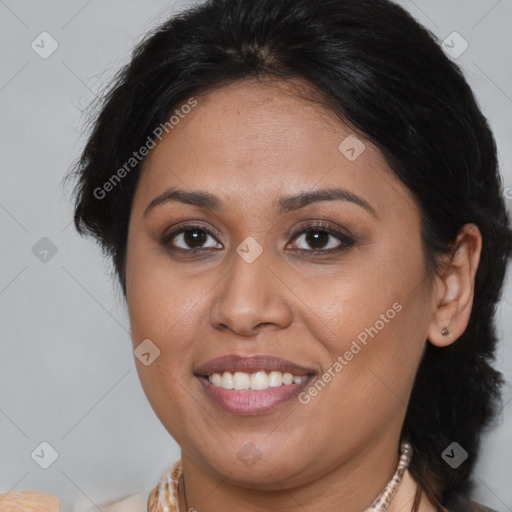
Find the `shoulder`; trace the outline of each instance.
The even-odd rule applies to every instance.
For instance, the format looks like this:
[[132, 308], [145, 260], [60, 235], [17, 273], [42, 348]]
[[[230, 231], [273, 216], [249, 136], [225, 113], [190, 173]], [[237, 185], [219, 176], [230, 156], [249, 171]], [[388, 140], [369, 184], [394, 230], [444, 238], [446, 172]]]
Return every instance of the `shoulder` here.
[[153, 488], [149, 494], [134, 494], [106, 503], [99, 504], [99, 507], [94, 507], [86, 512], [97, 512], [98, 508], [103, 512], [154, 512], [162, 510], [166, 510], [170, 512], [178, 509], [177, 502], [177, 490], [179, 478], [181, 471], [181, 458], [174, 463], [165, 471], [160, 480]]
[[443, 505], [451, 512], [499, 512], [474, 501], [469, 499], [459, 494], [455, 494], [446, 499]]

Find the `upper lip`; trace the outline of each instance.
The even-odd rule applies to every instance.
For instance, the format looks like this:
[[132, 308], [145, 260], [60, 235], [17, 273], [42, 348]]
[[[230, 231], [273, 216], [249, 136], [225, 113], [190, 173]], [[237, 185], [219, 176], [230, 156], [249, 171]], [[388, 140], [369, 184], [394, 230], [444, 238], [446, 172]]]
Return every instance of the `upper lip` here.
[[237, 372], [254, 373], [260, 371], [278, 371], [291, 373], [297, 376], [313, 375], [316, 371], [304, 367], [284, 359], [268, 355], [241, 356], [239, 355], [227, 355], [209, 361], [195, 368], [195, 374], [201, 376], [210, 375], [214, 373], [233, 372]]

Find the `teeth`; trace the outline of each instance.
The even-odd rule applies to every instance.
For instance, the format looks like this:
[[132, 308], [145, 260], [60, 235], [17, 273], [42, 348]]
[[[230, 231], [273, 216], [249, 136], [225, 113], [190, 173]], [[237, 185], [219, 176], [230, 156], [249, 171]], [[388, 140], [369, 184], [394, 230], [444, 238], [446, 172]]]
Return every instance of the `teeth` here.
[[294, 376], [290, 373], [284, 373], [282, 378], [283, 380], [283, 384], [288, 385], [292, 384], [294, 379]]
[[[233, 375], [229, 372], [224, 372], [221, 377], [221, 381], [220, 386], [226, 389], [233, 389], [234, 385], [234, 380]], [[218, 374], [217, 374], [217, 375], [221, 376]]]
[[278, 371], [271, 371], [269, 375], [269, 386], [272, 387], [277, 387], [282, 385], [282, 373]]
[[263, 390], [269, 388], [269, 376], [263, 371], [258, 372], [250, 375], [250, 388], [253, 390]]
[[282, 385], [288, 385], [301, 383], [308, 379], [308, 376], [297, 376], [287, 372], [283, 373], [279, 371], [272, 371], [268, 373], [264, 371], [261, 371], [251, 374], [243, 372], [225, 372], [221, 374], [215, 373], [209, 376], [209, 381], [215, 386], [230, 390], [254, 390], [256, 391], [268, 389], [270, 387], [278, 387]]
[[218, 387], [222, 386], [222, 377], [220, 374], [216, 373], [212, 374], [209, 379], [211, 383]]
[[233, 379], [234, 383], [234, 389], [237, 390], [244, 390], [249, 389], [250, 385], [250, 378], [249, 374], [241, 372], [235, 372]]

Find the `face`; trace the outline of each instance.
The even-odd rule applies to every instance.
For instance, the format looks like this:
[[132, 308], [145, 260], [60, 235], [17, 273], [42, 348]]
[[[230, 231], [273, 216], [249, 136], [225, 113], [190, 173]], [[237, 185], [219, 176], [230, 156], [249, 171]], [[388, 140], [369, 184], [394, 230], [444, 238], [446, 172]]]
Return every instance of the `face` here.
[[431, 291], [420, 236], [420, 214], [409, 190], [394, 176], [379, 151], [323, 107], [298, 93], [300, 84], [284, 83], [265, 84], [243, 81], [194, 98], [198, 102], [148, 155], [132, 206], [127, 249], [127, 296], [134, 348], [148, 338], [161, 352], [148, 367], [136, 360], [142, 386], [158, 418], [182, 448], [182, 458], [212, 474], [229, 475], [229, 480], [257, 489], [279, 488], [275, 477], [291, 486], [304, 483], [342, 467], [348, 468], [356, 454], [392, 453], [396, 447], [414, 377], [424, 348], [432, 307]]

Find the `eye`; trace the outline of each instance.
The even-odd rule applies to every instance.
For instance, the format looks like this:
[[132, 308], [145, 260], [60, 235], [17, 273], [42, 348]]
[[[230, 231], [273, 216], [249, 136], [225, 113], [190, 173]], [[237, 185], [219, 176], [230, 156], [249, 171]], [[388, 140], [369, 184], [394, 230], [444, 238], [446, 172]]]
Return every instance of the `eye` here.
[[[354, 244], [354, 240], [346, 234], [333, 228], [328, 224], [320, 222], [306, 226], [293, 237], [292, 241], [294, 250], [319, 254], [329, 254], [346, 249]], [[172, 251], [189, 253], [200, 252], [205, 252], [213, 249], [218, 250], [224, 247], [216, 240], [220, 237], [208, 228], [200, 225], [187, 225], [163, 236], [161, 242]]]
[[203, 226], [195, 225], [188, 225], [163, 236], [162, 241], [163, 245], [170, 246], [170, 250], [178, 250], [190, 252], [206, 249], [217, 249], [222, 248], [222, 244], [219, 244], [216, 240], [216, 234]]
[[[296, 249], [302, 251], [311, 252], [319, 254], [326, 254], [331, 253], [345, 249], [353, 245], [354, 241], [349, 236], [342, 232], [334, 229], [327, 224], [323, 223], [315, 223], [307, 226], [294, 236], [293, 241]], [[308, 250], [307, 246], [313, 248]]]

